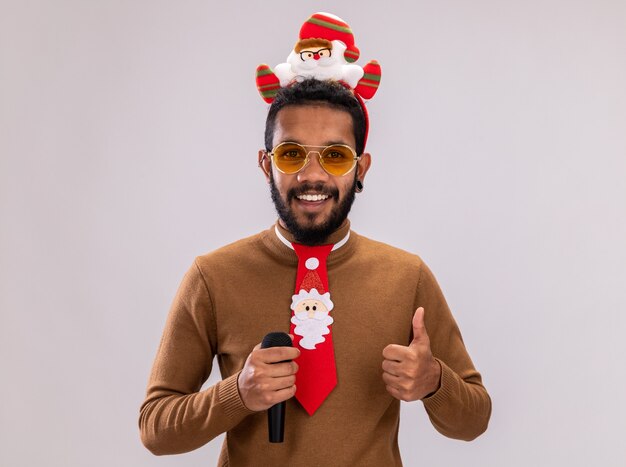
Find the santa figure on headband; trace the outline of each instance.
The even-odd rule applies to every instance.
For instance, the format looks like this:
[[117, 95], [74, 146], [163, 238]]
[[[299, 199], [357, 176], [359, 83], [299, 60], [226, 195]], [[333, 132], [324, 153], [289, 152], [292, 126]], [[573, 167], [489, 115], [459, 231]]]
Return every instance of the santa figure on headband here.
[[362, 67], [353, 63], [359, 58], [360, 52], [355, 43], [354, 36], [348, 24], [337, 16], [327, 13], [315, 13], [302, 25], [297, 43], [287, 58], [286, 63], [278, 64], [273, 71], [268, 65], [263, 64], [257, 67], [257, 88], [265, 101], [271, 103], [278, 88], [287, 86], [294, 81], [301, 81], [307, 78], [342, 81], [364, 99], [370, 99], [375, 94], [380, 82], [381, 70], [379, 64], [373, 60]]

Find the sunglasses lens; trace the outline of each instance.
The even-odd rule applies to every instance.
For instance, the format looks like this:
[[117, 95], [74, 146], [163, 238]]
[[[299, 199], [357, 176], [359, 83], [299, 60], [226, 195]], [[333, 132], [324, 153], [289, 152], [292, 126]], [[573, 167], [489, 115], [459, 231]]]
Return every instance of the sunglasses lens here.
[[274, 158], [274, 162], [280, 171], [287, 174], [292, 174], [297, 172], [305, 165], [307, 153], [304, 147], [293, 143], [282, 143], [273, 149]]
[[348, 173], [356, 164], [354, 153], [350, 147], [342, 145], [336, 145], [325, 148], [321, 155], [322, 164], [325, 170], [330, 174], [338, 176], [342, 176]]

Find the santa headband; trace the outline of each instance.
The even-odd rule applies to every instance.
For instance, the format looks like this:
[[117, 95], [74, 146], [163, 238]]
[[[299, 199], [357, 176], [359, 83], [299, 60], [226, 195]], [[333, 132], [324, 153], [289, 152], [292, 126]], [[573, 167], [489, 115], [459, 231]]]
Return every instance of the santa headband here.
[[266, 64], [259, 65], [256, 70], [256, 85], [261, 96], [266, 102], [271, 104], [279, 89], [310, 78], [325, 80], [337, 81], [352, 91], [363, 111], [366, 125], [363, 145], [365, 148], [369, 127], [369, 119], [364, 100], [371, 100], [380, 85], [381, 68], [377, 61], [371, 60], [363, 67], [355, 64], [361, 53], [356, 45], [352, 31], [348, 24], [340, 18], [330, 13], [315, 13], [305, 21], [300, 30], [299, 38], [285, 63], [278, 64], [273, 70]]

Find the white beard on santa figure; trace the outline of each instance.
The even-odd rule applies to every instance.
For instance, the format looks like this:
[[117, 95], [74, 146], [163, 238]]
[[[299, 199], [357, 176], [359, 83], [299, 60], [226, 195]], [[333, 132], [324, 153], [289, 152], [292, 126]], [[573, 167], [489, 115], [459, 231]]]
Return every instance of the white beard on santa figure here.
[[273, 71], [280, 81], [280, 86], [284, 87], [294, 80], [301, 81], [312, 77], [319, 80], [342, 80], [352, 88], [356, 86], [359, 80], [363, 77], [364, 71], [359, 65], [349, 64], [345, 59], [344, 54], [346, 47], [344, 43], [335, 39], [332, 43], [331, 57], [323, 57], [317, 60], [302, 60], [299, 53], [292, 50], [287, 59], [287, 63], [278, 64]]
[[316, 311], [311, 319], [306, 312], [297, 313], [291, 318], [291, 322], [296, 325], [294, 332], [298, 335], [303, 337], [300, 341], [300, 347], [307, 349], [315, 349], [315, 345], [325, 341], [324, 335], [326, 335], [330, 332], [328, 327], [333, 323], [333, 318], [328, 315], [328, 312]]

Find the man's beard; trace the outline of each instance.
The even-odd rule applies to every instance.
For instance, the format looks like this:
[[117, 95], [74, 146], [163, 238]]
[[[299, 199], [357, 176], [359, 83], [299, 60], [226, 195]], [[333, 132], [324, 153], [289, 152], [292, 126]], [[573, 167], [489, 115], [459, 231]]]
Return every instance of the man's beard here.
[[[270, 186], [271, 196], [279, 217], [298, 243], [306, 245], [319, 245], [324, 243], [327, 238], [343, 224], [349, 213], [355, 198], [356, 174], [352, 185], [347, 191], [345, 198], [338, 203], [331, 212], [327, 220], [319, 225], [305, 226], [299, 224], [289, 206], [297, 196], [309, 192], [321, 193], [331, 196], [330, 201], [338, 200], [339, 194], [337, 188], [327, 188], [322, 184], [304, 184], [287, 192], [286, 200], [282, 199], [273, 178], [272, 172], [270, 170]], [[318, 214], [304, 214], [312, 222]]]

